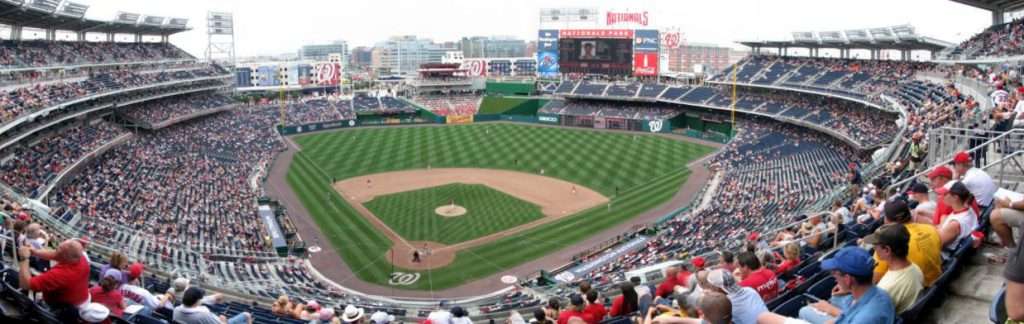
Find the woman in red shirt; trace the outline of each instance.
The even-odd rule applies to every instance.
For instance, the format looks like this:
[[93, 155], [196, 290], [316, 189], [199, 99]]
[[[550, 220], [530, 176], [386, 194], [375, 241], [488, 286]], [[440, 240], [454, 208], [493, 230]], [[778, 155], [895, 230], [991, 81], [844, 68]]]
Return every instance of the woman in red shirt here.
[[790, 242], [784, 246], [783, 255], [784, 253], [784, 260], [776, 268], [776, 272], [778, 275], [782, 275], [792, 270], [795, 270], [796, 266], [800, 264], [800, 248], [799, 244], [794, 242]]
[[103, 276], [98, 285], [93, 286], [90, 291], [92, 302], [101, 304], [107, 307], [110, 311], [110, 316], [122, 317], [125, 306], [124, 299], [120, 287], [122, 281], [123, 283], [123, 274], [119, 270], [111, 268], [106, 271]]
[[613, 317], [629, 315], [639, 310], [638, 301], [638, 297], [632, 283], [627, 281], [622, 283], [620, 286], [621, 291], [621, 295], [615, 298], [613, 301], [611, 309], [608, 315]]

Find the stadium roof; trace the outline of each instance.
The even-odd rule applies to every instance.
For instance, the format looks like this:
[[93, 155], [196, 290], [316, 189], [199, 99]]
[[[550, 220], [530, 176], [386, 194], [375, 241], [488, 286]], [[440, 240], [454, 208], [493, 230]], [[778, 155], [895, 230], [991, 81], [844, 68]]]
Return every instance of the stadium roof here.
[[999, 10], [1009, 12], [1024, 9], [1024, 0], [953, 0], [951, 1], [986, 10]]
[[83, 18], [88, 6], [66, 1], [62, 2], [58, 0], [35, 0], [30, 2], [23, 0], [0, 0], [0, 24], [17, 25], [26, 27], [65, 30], [80, 32], [91, 32], [114, 33], [160, 35], [168, 35], [190, 30], [186, 25], [187, 20], [178, 18], [165, 19], [164, 17], [147, 16], [133, 15], [137, 20], [120, 20], [105, 21]]
[[857, 29], [841, 31], [797, 32], [792, 33], [794, 40], [766, 41], [743, 41], [737, 42], [743, 45], [754, 48], [826, 48], [849, 49], [890, 50], [920, 50], [937, 51], [956, 45], [942, 40], [916, 34], [914, 27], [907, 25], [865, 29]]

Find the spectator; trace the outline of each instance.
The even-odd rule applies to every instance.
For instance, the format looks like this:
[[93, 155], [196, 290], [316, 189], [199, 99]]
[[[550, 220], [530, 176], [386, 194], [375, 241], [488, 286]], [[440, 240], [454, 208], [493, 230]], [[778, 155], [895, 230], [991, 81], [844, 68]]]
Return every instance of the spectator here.
[[325, 307], [320, 309], [315, 318], [308, 323], [310, 324], [328, 324], [336, 321], [334, 309], [329, 307]]
[[721, 269], [717, 269], [709, 272], [707, 276], [708, 289], [703, 290], [705, 295], [710, 291], [725, 294], [728, 298], [731, 304], [733, 322], [737, 324], [750, 324], [757, 323], [758, 315], [768, 311], [764, 302], [755, 290], [749, 287], [743, 287], [738, 285], [732, 274]]
[[[444, 309], [445, 305], [445, 302], [440, 302], [438, 309], [428, 314], [427, 318], [431, 324], [453, 324], [453, 316], [451, 312]], [[346, 316], [343, 317], [343, 321], [348, 317], [347, 315], [350, 313], [348, 307], [346, 307]], [[358, 313], [361, 318], [362, 313], [362, 309], [358, 309]]]
[[860, 324], [893, 323], [896, 315], [892, 301], [886, 293], [871, 283], [874, 262], [868, 252], [858, 247], [844, 247], [832, 258], [822, 261], [821, 265], [822, 271], [830, 271], [837, 283], [837, 287], [833, 291], [832, 298], [828, 301], [819, 301], [800, 309], [800, 318], [814, 324], [833, 322], [837, 324]]
[[560, 302], [558, 297], [551, 297], [548, 301], [547, 305], [543, 308], [546, 314], [546, 317], [552, 319], [557, 320], [559, 315], [560, 310]]
[[549, 319], [548, 319], [543, 309], [536, 309], [534, 312], [534, 317], [535, 318], [531, 319], [530, 323], [543, 324], [555, 324]]
[[193, 286], [186, 289], [182, 298], [182, 304], [176, 307], [173, 312], [173, 321], [185, 324], [229, 324], [252, 323], [252, 317], [250, 313], [244, 312], [238, 314], [229, 319], [222, 315], [218, 316], [214, 314], [205, 306], [201, 305], [200, 301], [204, 298], [205, 291], [198, 287]]
[[455, 306], [451, 308], [451, 312], [453, 317], [452, 322], [454, 324], [472, 324], [472, 320], [470, 319], [466, 310], [459, 306]]
[[897, 313], [901, 313], [910, 308], [917, 299], [919, 293], [924, 287], [924, 275], [918, 266], [907, 259], [911, 234], [903, 224], [893, 223], [884, 225], [873, 234], [865, 238], [863, 242], [875, 245], [875, 257], [888, 263], [888, 270], [877, 284], [878, 288], [887, 292], [891, 299]]
[[671, 294], [674, 292], [675, 287], [679, 284], [678, 280], [679, 268], [675, 266], [669, 266], [664, 270], [665, 280], [658, 285], [656, 290], [655, 297], [667, 298]]
[[949, 215], [945, 217], [939, 227], [939, 234], [943, 247], [943, 253], [944, 257], [948, 257], [957, 247], [960, 241], [970, 238], [971, 233], [977, 226], [977, 216], [974, 210], [968, 206], [973, 201], [973, 197], [964, 184], [958, 181], [953, 183], [944, 198], [945, 203], [954, 211]]
[[637, 293], [632, 283], [628, 282], [623, 282], [620, 286], [621, 295], [617, 297], [613, 300], [609, 316], [613, 317], [622, 316], [627, 316], [635, 312], [639, 311], [638, 298]]
[[584, 281], [579, 284], [579, 293], [584, 296], [592, 289], [590, 282], [586, 281]]
[[120, 287], [122, 282], [124, 281], [122, 272], [116, 269], [109, 269], [104, 272], [98, 285], [93, 286], [89, 291], [92, 302], [102, 304], [109, 310], [111, 315], [121, 318], [124, 317], [125, 302]]
[[739, 282], [739, 286], [754, 288], [757, 292], [762, 300], [770, 300], [775, 298], [778, 293], [778, 282], [774, 272], [761, 266], [761, 263], [753, 252], [743, 252], [738, 255], [739, 270], [740, 276], [743, 280]]
[[[991, 217], [993, 231], [997, 234], [1004, 249], [1009, 250], [1015, 249], [1018, 243], [1014, 240], [1013, 233], [1014, 228], [1020, 230], [1024, 230], [1024, 199], [1013, 201], [1008, 197], [994, 199], [995, 208], [992, 212]], [[988, 259], [997, 263], [1002, 263], [1006, 261], [1007, 253], [1001, 253]]]
[[[1005, 302], [1008, 320], [1017, 322], [1024, 321], [1024, 244], [1017, 243], [1013, 253], [1009, 257], [1004, 272], [1004, 276], [1007, 280], [1006, 285], [1006, 298]], [[1009, 207], [1016, 211], [1020, 210], [1021, 201], [1016, 201]], [[1001, 207], [1005, 212], [1008, 207]], [[1024, 236], [1023, 230], [1021, 235]], [[1004, 246], [1006, 241], [1004, 240]]]
[[835, 200], [832, 204], [832, 209], [833, 217], [840, 217], [842, 223], [847, 224], [852, 223], [854, 220], [850, 211], [840, 200]]
[[955, 155], [953, 162], [955, 170], [958, 178], [967, 188], [970, 193], [974, 196], [978, 205], [982, 210], [991, 205], [998, 187], [987, 173], [979, 168], [971, 167], [972, 163], [972, 157], [966, 152], [960, 152]]
[[[902, 224], [910, 234], [907, 259], [916, 265], [923, 275], [923, 287], [930, 287], [940, 275], [942, 271], [942, 264], [940, 236], [934, 225], [913, 222], [907, 204], [901, 200], [895, 200], [886, 206], [884, 222], [888, 224]], [[889, 271], [888, 262], [876, 253], [874, 258], [876, 263], [873, 275], [873, 282], [878, 283], [885, 275]]]
[[720, 261], [719, 267], [731, 273], [736, 269], [735, 259], [733, 253], [729, 251], [720, 251], [720, 257], [721, 263]]
[[587, 305], [584, 311], [589, 317], [591, 320], [590, 324], [596, 324], [605, 318], [608, 312], [605, 307], [604, 304], [598, 301], [598, 292], [595, 290], [590, 290], [586, 295]]
[[916, 203], [912, 213], [912, 218], [914, 222], [927, 223], [931, 223], [936, 210], [936, 203], [929, 200], [929, 190], [927, 186], [921, 183], [915, 183], [911, 186], [910, 193], [910, 199]]
[[[80, 243], [74, 239], [69, 239], [62, 242], [56, 250], [42, 249], [33, 249], [28, 246], [22, 246], [18, 248], [19, 266], [19, 284], [21, 289], [29, 290], [43, 293], [43, 299], [60, 320], [66, 322], [77, 322], [79, 317], [77, 306], [89, 301], [89, 264], [84, 256], [84, 251]], [[28, 259], [31, 255], [46, 260], [55, 261], [57, 264], [42, 274], [33, 277], [28, 266]]]
[[578, 294], [572, 294], [570, 297], [570, 307], [560, 312], [559, 316], [557, 320], [557, 324], [568, 324], [570, 318], [578, 317], [584, 320], [584, 322], [592, 323], [596, 320], [590, 317], [588, 313], [584, 312], [585, 303], [583, 297]]
[[389, 324], [395, 321], [395, 317], [383, 311], [377, 311], [370, 316], [370, 322], [373, 324]]
[[[127, 268], [130, 263], [127, 257], [119, 252], [113, 252], [110, 257], [109, 262], [100, 268], [100, 273], [102, 274], [106, 273], [110, 269], [115, 269], [121, 271], [127, 270]], [[124, 281], [121, 283], [127, 283], [126, 277], [122, 276], [121, 277]]]
[[297, 303], [294, 308], [292, 312], [292, 316], [297, 319], [305, 321], [311, 320], [317, 315], [321, 308], [319, 304], [316, 300], [310, 299], [305, 304]]
[[928, 175], [932, 188], [936, 195], [936, 209], [931, 223], [934, 225], [939, 225], [944, 217], [952, 212], [952, 210], [946, 203], [944, 198], [948, 191], [946, 186], [953, 178], [953, 171], [944, 165], [938, 165]]
[[781, 276], [795, 270], [800, 263], [800, 248], [798, 243], [794, 242], [790, 242], [784, 246], [783, 251], [784, 259], [776, 268], [775, 272]]
[[281, 317], [290, 317], [294, 308], [294, 306], [286, 295], [280, 295], [277, 299], [271, 306], [271, 312], [275, 315]]
[[173, 280], [172, 284], [168, 291], [174, 298], [169, 301], [176, 305], [181, 304], [184, 293], [189, 287], [189, 280], [186, 278], [180, 277]]
[[820, 241], [824, 235], [828, 230], [827, 224], [823, 222], [820, 214], [812, 214], [802, 228], [798, 234], [803, 238], [807, 244], [807, 247], [817, 250], [823, 242]]

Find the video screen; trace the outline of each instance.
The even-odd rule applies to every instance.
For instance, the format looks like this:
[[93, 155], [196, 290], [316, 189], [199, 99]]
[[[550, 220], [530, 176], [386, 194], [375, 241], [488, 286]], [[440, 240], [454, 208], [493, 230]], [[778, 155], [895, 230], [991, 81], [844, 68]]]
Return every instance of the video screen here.
[[596, 74], [627, 75], [631, 73], [632, 63], [632, 39], [581, 39], [559, 39], [559, 57], [560, 73], [583, 73]]

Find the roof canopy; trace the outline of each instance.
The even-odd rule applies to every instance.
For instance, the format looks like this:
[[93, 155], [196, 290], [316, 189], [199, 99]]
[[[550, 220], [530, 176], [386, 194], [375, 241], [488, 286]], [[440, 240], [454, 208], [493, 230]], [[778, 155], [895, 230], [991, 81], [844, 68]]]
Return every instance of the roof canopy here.
[[767, 41], [742, 41], [738, 43], [749, 47], [772, 48], [817, 48], [887, 50], [921, 50], [938, 51], [956, 44], [950, 43], [933, 38], [916, 34], [914, 27], [907, 25], [899, 26], [838, 31], [802, 32], [793, 32], [793, 40]]
[[951, 1], [986, 10], [997, 10], [1006, 12], [1010, 12], [1024, 9], [1024, 0], [953, 0]]
[[[63, 30], [78, 32], [92, 32], [158, 35], [169, 35], [189, 30], [185, 24], [188, 20], [180, 18], [173, 18], [167, 19], [163, 17], [119, 13], [116, 20], [105, 21], [83, 18], [88, 6], [67, 1], [53, 0], [0, 0], [0, 24], [15, 25], [26, 27]], [[122, 17], [137, 17], [134, 21], [122, 19]]]

